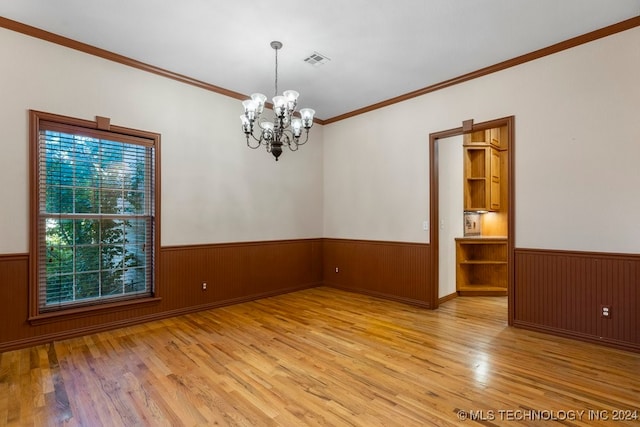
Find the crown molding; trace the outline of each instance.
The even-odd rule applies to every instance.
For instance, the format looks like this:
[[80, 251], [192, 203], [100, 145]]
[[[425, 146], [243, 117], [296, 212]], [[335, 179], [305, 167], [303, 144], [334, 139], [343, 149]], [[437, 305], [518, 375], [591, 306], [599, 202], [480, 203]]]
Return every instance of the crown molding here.
[[547, 56], [621, 32], [640, 26], [640, 15], [627, 20], [569, 39], [547, 47], [510, 59], [463, 75], [441, 82], [365, 107], [350, 112], [324, 120], [325, 124], [329, 124], [414, 98], [481, 77], [538, 59]]
[[[414, 98], [509, 68], [572, 48], [605, 37], [640, 26], [640, 15], [626, 20], [558, 43], [478, 70], [401, 95], [384, 101], [324, 120], [315, 118], [314, 122], [322, 125], [329, 124]], [[0, 16], [0, 27], [76, 50], [105, 59], [155, 74], [240, 100], [246, 99], [247, 95], [225, 89], [221, 87], [155, 66], [84, 43]]]

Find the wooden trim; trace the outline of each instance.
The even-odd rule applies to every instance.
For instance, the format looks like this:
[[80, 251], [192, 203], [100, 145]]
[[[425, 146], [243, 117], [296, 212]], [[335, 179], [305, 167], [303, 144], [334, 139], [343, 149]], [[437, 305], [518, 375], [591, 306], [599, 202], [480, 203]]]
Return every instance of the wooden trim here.
[[[439, 182], [437, 170], [439, 170], [438, 159], [438, 146], [436, 140], [464, 134], [464, 127], [459, 127], [451, 129], [432, 133], [429, 136], [430, 188], [430, 234], [431, 256], [430, 260], [431, 266], [431, 278], [430, 280], [433, 285], [430, 297], [430, 304], [434, 309], [438, 308], [439, 294], [439, 234], [437, 225], [439, 222], [439, 214], [438, 209], [432, 209], [431, 206], [438, 206], [439, 200]], [[470, 119], [471, 123], [474, 120]]]
[[[525, 249], [517, 248], [515, 252], [515, 263], [517, 287], [515, 297], [515, 317], [513, 325], [590, 342], [605, 343], [611, 346], [638, 351], [640, 347], [640, 288], [636, 285], [640, 280], [640, 254], [627, 254], [561, 250]], [[605, 319], [600, 313], [600, 305], [609, 305], [613, 314]]]
[[[402, 282], [422, 277], [412, 289], [423, 288], [429, 295], [437, 286], [430, 281], [430, 252], [435, 248], [430, 244], [319, 238], [310, 239], [186, 246], [162, 247], [161, 256], [170, 256], [170, 263], [163, 267], [163, 282], [167, 279], [163, 301], [143, 307], [130, 307], [108, 313], [98, 313], [78, 319], [54, 321], [36, 325], [28, 324], [27, 293], [29, 253], [0, 254], [0, 352], [106, 330], [257, 299], [313, 287], [323, 284], [341, 289], [431, 309], [428, 298], [421, 300], [403, 292]], [[640, 351], [640, 315], [637, 283], [640, 276], [640, 254], [544, 249], [514, 248], [517, 279], [509, 293], [516, 308], [513, 326], [632, 351]], [[284, 282], [273, 273], [278, 271], [278, 266], [255, 277], [244, 277], [248, 272], [243, 263], [247, 258], [273, 252], [273, 247], [283, 243], [285, 249], [298, 253], [298, 249], [286, 247], [297, 242], [305, 248], [304, 263], [295, 262], [297, 271], [286, 269], [287, 286], [276, 286]], [[210, 274], [220, 274], [210, 281], [214, 285], [205, 293], [196, 289], [193, 282]], [[602, 319], [593, 313], [600, 303], [612, 304], [613, 314], [612, 319]], [[335, 259], [342, 260], [340, 273], [346, 276], [332, 281]], [[372, 261], [381, 260], [388, 265], [379, 270], [372, 269]], [[228, 270], [225, 264], [230, 259], [236, 262], [234, 269]], [[449, 295], [436, 300], [440, 304], [456, 295]], [[397, 271], [388, 267], [405, 263]], [[331, 244], [337, 244], [341, 253], [337, 254]], [[260, 284], [264, 279], [271, 283], [266, 286]]]
[[72, 308], [65, 310], [41, 313], [34, 316], [31, 316], [27, 319], [32, 326], [55, 322], [62, 320], [73, 320], [85, 317], [94, 316], [100, 314], [108, 314], [129, 309], [133, 306], [139, 307], [148, 304], [158, 304], [163, 299], [152, 297], [144, 297], [113, 302]]
[[515, 116], [508, 116], [508, 117], [487, 121], [473, 126], [473, 131], [483, 130], [505, 126], [507, 127], [508, 143], [507, 149], [508, 191], [508, 222], [507, 227], [508, 239], [507, 239], [508, 285], [507, 289], [508, 295], [508, 323], [511, 327], [515, 318], [515, 299], [517, 290], [515, 276], [515, 207], [516, 203], [515, 180]]
[[451, 300], [457, 298], [458, 295], [457, 292], [455, 292], [450, 294], [439, 298], [438, 303], [439, 305]]
[[17, 340], [8, 342], [0, 342], [0, 353], [54, 341], [122, 328], [153, 321], [165, 319], [211, 309], [247, 302], [311, 288], [321, 286], [321, 283], [312, 283], [293, 288], [289, 288], [247, 297], [230, 300], [187, 307], [180, 309], [158, 312], [151, 314], [134, 318], [128, 318], [106, 323], [67, 330]]
[[[162, 203], [161, 197], [162, 193], [161, 183], [162, 177], [161, 164], [162, 166], [161, 149], [161, 135], [158, 133], [153, 133], [154, 137], [154, 144], [155, 148], [154, 153], [155, 158], [154, 163], [155, 172], [154, 211], [155, 222], [154, 227], [155, 238], [154, 243], [154, 276], [153, 281], [154, 285], [153, 292], [153, 297], [161, 299], [165, 291], [161, 285], [162, 278], [161, 261], [161, 245]], [[123, 129], [117, 126], [111, 126], [111, 129]]]
[[322, 240], [322, 238], [303, 238], [301, 239], [290, 239], [276, 240], [237, 242], [229, 242], [205, 244], [185, 245], [172, 245], [162, 246], [161, 249], [163, 252], [174, 251], [199, 250], [217, 247], [235, 247], [258, 246], [263, 246], [271, 244], [277, 245], [284, 244], [296, 244], [302, 242], [316, 242]]
[[28, 279], [26, 284], [28, 291], [28, 318], [34, 317], [39, 314], [38, 297], [38, 286], [37, 279], [39, 275], [38, 269], [37, 258], [39, 253], [38, 226], [39, 161], [39, 152], [38, 145], [40, 122], [42, 116], [36, 112], [31, 110], [29, 113], [29, 202], [29, 236]]
[[[97, 306], [89, 313], [78, 312], [67, 316], [42, 316], [29, 322], [29, 254], [12, 254], [0, 255], [0, 351], [44, 343], [56, 339], [68, 338], [149, 321], [277, 295], [322, 285], [322, 238], [309, 239], [202, 245], [176, 246], [161, 249], [157, 256], [157, 264], [162, 266], [156, 283], [162, 290], [162, 298], [141, 299], [125, 305], [123, 301], [119, 306]], [[202, 290], [200, 284], [204, 281], [209, 282], [208, 290]], [[282, 263], [283, 256], [290, 263]]]
[[434, 308], [431, 300], [432, 288], [430, 281], [430, 245], [426, 243], [414, 243], [324, 238], [323, 243], [323, 272], [322, 277], [325, 285], [332, 287], [427, 308]]
[[[40, 121], [49, 122], [53, 125], [59, 124], [68, 127], [76, 127], [82, 129], [89, 129], [99, 134], [104, 131], [134, 138], [132, 142], [146, 145], [144, 141], [153, 141], [155, 146], [160, 137], [160, 133], [119, 126], [111, 125], [109, 118], [96, 116], [96, 120], [89, 120], [52, 113], [35, 110], [29, 110], [30, 115], [37, 119], [37, 124]], [[106, 125], [108, 129], [102, 128]]]
[[28, 304], [29, 296], [28, 292], [29, 274], [29, 254], [4, 254], [0, 256], [0, 353], [4, 343], [25, 336], [20, 333], [20, 329], [29, 327], [26, 321], [28, 314]]
[[518, 254], [549, 255], [549, 254], [559, 256], [568, 256], [586, 258], [613, 259], [640, 262], [640, 254], [628, 253], [606, 252], [587, 251], [577, 250], [551, 249], [527, 248], [517, 248], [516, 250]]
[[[160, 256], [161, 224], [161, 178], [160, 133], [151, 132], [118, 126], [111, 126], [109, 118], [99, 116], [93, 121], [34, 110], [29, 110], [29, 144], [30, 168], [29, 172], [30, 206], [29, 213], [30, 223], [29, 228], [30, 232], [29, 239], [30, 254], [29, 261], [29, 304], [28, 321], [34, 324], [49, 322], [53, 319], [74, 319], [83, 316], [83, 312], [90, 313], [103, 312], [110, 313], [132, 305], [143, 305], [161, 300], [160, 272], [159, 260]], [[154, 231], [153, 287], [151, 296], [143, 298], [134, 298], [126, 301], [108, 302], [101, 304], [78, 307], [47, 313], [40, 313], [38, 282], [39, 273], [38, 268], [38, 261], [40, 250], [40, 244], [38, 240], [39, 190], [39, 151], [38, 144], [41, 125], [61, 126], [65, 128], [78, 128], [78, 132], [96, 133], [101, 137], [109, 139], [115, 135], [122, 136], [121, 140], [153, 148], [154, 190], [154, 204], [153, 209]]]
[[180, 74], [167, 70], [115, 53], [81, 42], [22, 23], [5, 18], [0, 16], [0, 26], [19, 33], [46, 41], [121, 64], [168, 78], [237, 99], [246, 99], [248, 96], [232, 91]]
[[381, 245], [390, 246], [388, 245], [397, 246], [411, 246], [422, 247], [429, 246], [429, 243], [413, 242], [392, 241], [378, 240], [357, 239], [339, 238], [332, 238], [326, 237], [321, 240], [328, 241], [351, 243], [363, 244], [370, 245]]
[[633, 343], [612, 339], [590, 335], [558, 328], [544, 326], [539, 324], [517, 320], [515, 320], [512, 326], [551, 335], [567, 338], [575, 340], [594, 343], [604, 345], [622, 350], [640, 353], [640, 344]]
[[[161, 252], [162, 277], [165, 299], [169, 299], [164, 310], [225, 301], [232, 301], [238, 298], [254, 298], [265, 293], [314, 284], [322, 282], [322, 239], [317, 239], [292, 240], [253, 242], [243, 243], [239, 242], [164, 248]], [[209, 285], [206, 291], [200, 288], [204, 281]]]
[[[508, 220], [507, 259], [508, 265], [508, 285], [507, 289], [509, 301], [508, 321], [511, 326], [514, 318], [515, 270], [514, 271], [515, 213], [515, 115], [474, 124], [472, 119], [466, 120], [461, 127], [455, 128], [429, 134], [429, 142], [430, 194], [430, 241], [431, 249], [430, 254], [431, 294], [430, 303], [433, 308], [437, 308], [439, 303], [439, 231], [438, 227], [439, 221], [439, 182], [438, 147], [437, 140], [453, 136], [461, 135], [467, 132], [482, 130], [506, 126], [509, 139], [508, 144], [508, 187], [509, 191]], [[473, 126], [467, 131], [463, 130], [469, 127], [469, 123]]]
[[29, 257], [29, 253], [14, 253], [12, 254], [0, 254], [0, 262], [7, 261], [28, 261]]
[[324, 282], [323, 286], [336, 289], [377, 298], [384, 300], [399, 302], [400, 303], [428, 309], [432, 309], [432, 306], [427, 302], [420, 301], [415, 299], [398, 296], [385, 292], [380, 292], [369, 289], [357, 287], [340, 285], [329, 282]]
[[515, 175], [516, 159], [515, 155], [516, 149], [515, 116], [511, 116], [507, 122], [508, 146], [507, 156], [508, 180], [508, 222], [507, 226], [508, 234], [507, 248], [508, 272], [508, 324], [512, 327], [515, 317], [515, 313], [516, 283], [515, 268], [516, 214], [515, 208], [516, 204], [516, 189]]
[[106, 117], [98, 116], [96, 116], [96, 124], [97, 128], [101, 130], [110, 131], [110, 118]]
[[[433, 92], [490, 74], [516, 66], [621, 32], [640, 26], [640, 15], [620, 22], [549, 46], [475, 71], [396, 97], [334, 117], [326, 119], [314, 118], [314, 123], [325, 125], [349, 118]], [[155, 74], [226, 96], [241, 100], [247, 99], [247, 95], [232, 91], [177, 73], [148, 64], [93, 46], [0, 16], [0, 27], [4, 28], [105, 59]]]
[[[181, 74], [177, 73], [149, 64], [112, 52], [50, 32], [0, 16], [0, 27], [39, 39], [111, 61], [170, 79], [229, 97], [241, 100], [247, 99], [248, 95], [243, 94], [233, 91]], [[313, 122], [321, 125], [325, 124], [324, 120], [315, 117]]]
[[640, 26], [640, 15], [612, 25], [578, 36], [520, 56], [441, 82], [384, 101], [324, 120], [324, 124], [329, 124], [382, 108], [465, 82], [516, 66], [575, 47], [621, 32]]
[[430, 270], [431, 274], [430, 281], [432, 286], [429, 303], [433, 309], [438, 308], [439, 302], [439, 234], [438, 230], [439, 218], [439, 210], [432, 207], [439, 206], [439, 185], [438, 172], [439, 168], [438, 161], [438, 147], [437, 140], [440, 139], [463, 134], [463, 127], [442, 131], [429, 134], [430, 192], [430, 244], [431, 248], [430, 255]]

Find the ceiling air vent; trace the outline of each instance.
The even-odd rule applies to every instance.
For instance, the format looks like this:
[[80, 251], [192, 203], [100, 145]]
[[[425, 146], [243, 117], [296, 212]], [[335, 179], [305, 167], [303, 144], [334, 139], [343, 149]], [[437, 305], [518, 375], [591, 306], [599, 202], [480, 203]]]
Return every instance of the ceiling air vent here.
[[316, 67], [324, 64], [330, 60], [331, 59], [317, 52], [314, 52], [308, 56], [303, 60], [307, 63], [311, 65]]

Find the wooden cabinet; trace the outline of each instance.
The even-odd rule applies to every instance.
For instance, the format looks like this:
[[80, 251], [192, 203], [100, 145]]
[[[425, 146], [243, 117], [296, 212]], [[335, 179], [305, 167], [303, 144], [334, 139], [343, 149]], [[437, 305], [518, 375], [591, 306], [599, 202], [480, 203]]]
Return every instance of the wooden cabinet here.
[[499, 134], [499, 129], [490, 129], [485, 131], [476, 132], [465, 135], [464, 146], [464, 211], [497, 211], [501, 209], [501, 156]]
[[459, 295], [507, 295], [507, 239], [503, 237], [476, 237], [472, 238], [456, 238], [456, 289]]
[[464, 145], [470, 145], [491, 146], [497, 149], [507, 149], [502, 142], [503, 138], [502, 134], [503, 132], [502, 128], [493, 128], [490, 129], [472, 132], [464, 135]]
[[490, 157], [490, 169], [488, 177], [490, 183], [489, 210], [500, 210], [501, 206], [500, 200], [501, 198], [501, 152], [491, 147], [489, 155]]

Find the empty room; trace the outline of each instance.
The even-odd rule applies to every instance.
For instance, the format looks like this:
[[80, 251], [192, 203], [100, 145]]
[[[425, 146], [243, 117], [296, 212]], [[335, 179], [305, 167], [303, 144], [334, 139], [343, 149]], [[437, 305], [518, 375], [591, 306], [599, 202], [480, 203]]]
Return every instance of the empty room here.
[[277, 426], [640, 425], [640, 228], [638, 224], [640, 176], [640, 0], [438, 0], [281, 2], [153, 1], [20, 0], [0, 2], [0, 199], [0, 426]]

